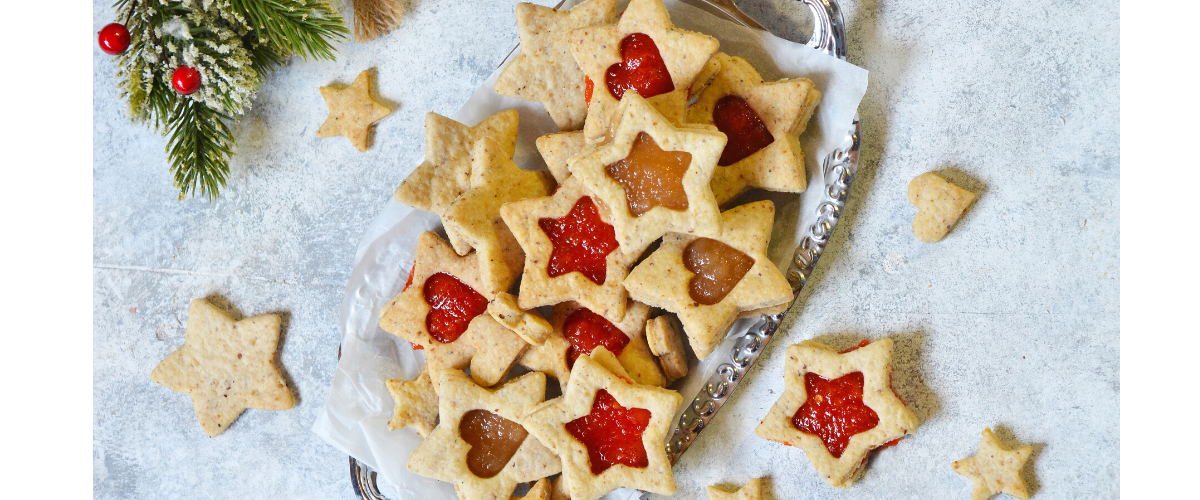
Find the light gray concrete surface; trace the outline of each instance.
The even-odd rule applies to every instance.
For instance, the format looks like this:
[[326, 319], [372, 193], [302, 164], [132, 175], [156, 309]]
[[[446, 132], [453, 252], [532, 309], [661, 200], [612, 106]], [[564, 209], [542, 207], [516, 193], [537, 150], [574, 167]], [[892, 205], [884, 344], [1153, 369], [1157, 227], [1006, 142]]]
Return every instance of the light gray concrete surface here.
[[[971, 484], [953, 473], [948, 463], [974, 454], [982, 428], [991, 426], [1006, 444], [1032, 443], [1036, 450], [1027, 474], [1040, 499], [1116, 498], [1119, 490], [1118, 2], [860, 1], [844, 1], [850, 61], [871, 71], [871, 84], [860, 110], [865, 131], [862, 161], [846, 215], [797, 308], [740, 390], [675, 468], [679, 498], [701, 498], [707, 484], [735, 484], [765, 474], [775, 498], [968, 498]], [[338, 344], [337, 311], [358, 239], [395, 186], [422, 159], [424, 112], [453, 113], [517, 42], [511, 2], [417, 0], [400, 30], [371, 44], [342, 43], [337, 62], [294, 61], [267, 80], [240, 127], [228, 186], [218, 201], [176, 201], [160, 135], [130, 122], [113, 83], [115, 60], [96, 49], [94, 59], [94, 174], [93, 491], [96, 498], [352, 498], [345, 456], [308, 431], [327, 397]], [[824, 485], [800, 451], [758, 439], [751, 431], [780, 393], [784, 348], [813, 337], [839, 348], [887, 335], [896, 339], [895, 388], [924, 422], [914, 435], [873, 457], [862, 480], [845, 492]], [[286, 318], [280, 358], [299, 401], [287, 412], [247, 410], [226, 433], [210, 440], [199, 427], [187, 398], [150, 382], [149, 371], [181, 343], [189, 300], [216, 296], [244, 315], [281, 311]], [[349, 83], [361, 69], [376, 68], [378, 94], [399, 107], [377, 127], [371, 150], [360, 154], [346, 140], [314, 137], [327, 111], [316, 87], [333, 82]], [[982, 194], [948, 239], [929, 246], [913, 239], [905, 186], [912, 177], [932, 169]], [[746, 10], [785, 38], [804, 40], [811, 24], [793, 0], [743, 0]], [[93, 4], [96, 30], [114, 19], [108, 2]], [[348, 0], [334, 3], [348, 13]]]

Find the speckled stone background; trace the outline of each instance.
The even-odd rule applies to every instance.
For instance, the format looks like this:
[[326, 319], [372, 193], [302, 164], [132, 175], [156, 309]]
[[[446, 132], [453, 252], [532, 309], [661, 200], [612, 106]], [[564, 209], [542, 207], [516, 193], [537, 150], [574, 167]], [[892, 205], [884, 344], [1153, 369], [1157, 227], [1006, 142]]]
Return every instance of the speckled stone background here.
[[[844, 1], [850, 61], [871, 71], [871, 83], [860, 109], [865, 137], [860, 171], [846, 215], [795, 311], [740, 390], [675, 468], [679, 498], [703, 498], [703, 486], [769, 475], [768, 488], [778, 499], [969, 498], [970, 483], [951, 472], [949, 462], [974, 454], [982, 428], [991, 426], [1006, 444], [1033, 443], [1035, 452], [1026, 474], [1040, 499], [1116, 498], [1119, 487], [1118, 217], [1118, 2]], [[237, 131], [239, 147], [221, 200], [176, 202], [160, 135], [130, 122], [113, 83], [114, 59], [94, 50], [94, 184], [93, 491], [96, 498], [353, 498], [345, 457], [309, 431], [328, 394], [338, 343], [337, 314], [358, 239], [395, 186], [423, 157], [423, 114], [430, 110], [451, 116], [517, 42], [511, 1], [409, 0], [414, 9], [397, 32], [369, 44], [342, 43], [337, 62], [294, 61], [269, 79]], [[924, 422], [912, 437], [874, 455], [862, 480], [845, 492], [824, 485], [800, 451], [756, 438], [751, 431], [780, 393], [783, 350], [789, 344], [813, 337], [839, 348], [887, 335], [896, 339], [896, 389]], [[287, 412], [248, 411], [224, 434], [212, 440], [201, 431], [186, 397], [153, 384], [147, 375], [159, 360], [182, 344], [188, 301], [211, 296], [241, 315], [282, 312], [286, 320], [280, 358], [299, 401]], [[331, 82], [349, 83], [361, 69], [375, 68], [378, 94], [399, 108], [376, 128], [374, 146], [360, 154], [346, 140], [314, 137], [327, 111], [316, 88]], [[953, 233], [938, 245], [919, 244], [908, 229], [915, 210], [904, 197], [909, 179], [932, 169], [982, 195]], [[744, 9], [786, 38], [803, 41], [809, 32], [807, 14], [793, 0], [742, 0]], [[114, 18], [107, 1], [93, 4], [96, 30]], [[348, 0], [333, 4], [348, 14]]]

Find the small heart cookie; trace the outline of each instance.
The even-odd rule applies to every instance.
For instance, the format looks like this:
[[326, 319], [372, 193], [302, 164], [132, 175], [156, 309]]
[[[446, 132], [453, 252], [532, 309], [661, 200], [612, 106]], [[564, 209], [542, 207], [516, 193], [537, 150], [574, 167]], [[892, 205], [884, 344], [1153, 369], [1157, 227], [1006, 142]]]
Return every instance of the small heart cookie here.
[[908, 187], [908, 198], [911, 204], [918, 208], [918, 212], [913, 221], [912, 226], [913, 233], [919, 241], [926, 243], [938, 242], [946, 235], [976, 197], [973, 193], [951, 183], [930, 171], [913, 178]]

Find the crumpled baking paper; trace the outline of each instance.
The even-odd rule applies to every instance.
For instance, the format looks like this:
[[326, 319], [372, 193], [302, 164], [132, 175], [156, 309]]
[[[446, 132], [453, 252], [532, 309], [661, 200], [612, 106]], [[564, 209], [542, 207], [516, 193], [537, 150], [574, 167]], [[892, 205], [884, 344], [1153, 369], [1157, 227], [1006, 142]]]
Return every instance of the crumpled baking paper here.
[[[381, 492], [395, 500], [456, 500], [452, 485], [413, 474], [406, 467], [408, 455], [422, 440], [410, 429], [387, 431], [394, 404], [384, 384], [387, 378], [413, 379], [424, 362], [423, 353], [377, 327], [380, 309], [402, 288], [413, 263], [413, 249], [418, 235], [425, 230], [440, 230], [440, 218], [430, 213], [412, 209], [389, 198], [380, 215], [369, 225], [357, 251], [340, 314], [342, 336], [341, 355], [324, 411], [312, 428], [322, 439], [377, 471]], [[785, 269], [796, 246], [808, 232], [824, 195], [820, 161], [844, 141], [867, 86], [867, 71], [806, 46], [721, 19], [698, 8], [673, 0], [665, 1], [674, 23], [679, 27], [708, 34], [719, 39], [721, 51], [747, 59], [767, 81], [791, 77], [803, 77], [812, 80], [823, 96], [805, 133], [801, 136], [809, 177], [809, 190], [801, 194], [763, 194], [758, 197], [776, 203], [776, 220], [769, 255], [781, 269]], [[520, 112], [520, 128], [514, 161], [526, 169], [546, 168], [535, 148], [535, 138], [558, 130], [541, 104], [499, 95], [493, 89], [499, 69], [476, 89], [454, 118], [469, 126], [499, 111], [512, 108]], [[732, 341], [732, 337], [703, 363], [695, 366], [681, 384], [684, 405], [690, 403], [702, 381], [707, 380]], [[604, 497], [608, 500], [638, 498], [639, 491], [621, 488]]]

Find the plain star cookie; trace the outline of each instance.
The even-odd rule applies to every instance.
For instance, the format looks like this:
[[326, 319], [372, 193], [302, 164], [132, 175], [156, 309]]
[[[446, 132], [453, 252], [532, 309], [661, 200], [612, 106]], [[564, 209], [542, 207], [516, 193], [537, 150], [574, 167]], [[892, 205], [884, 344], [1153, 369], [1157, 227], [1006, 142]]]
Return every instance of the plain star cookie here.
[[998, 494], [1003, 493], [1023, 500], [1031, 497], [1024, 479], [1020, 475], [1020, 471], [1032, 454], [1032, 446], [1024, 445], [1012, 450], [1006, 449], [988, 427], [982, 431], [982, 438], [976, 454], [972, 457], [953, 462], [952, 466], [956, 473], [973, 481], [972, 500], [987, 500]]
[[431, 364], [459, 368], [470, 365], [472, 377], [483, 385], [492, 385], [499, 381], [527, 345], [518, 335], [485, 314], [490, 298], [483, 285], [477, 252], [464, 257], [457, 255], [449, 245], [434, 233], [424, 232], [418, 238], [415, 261], [409, 284], [384, 307], [380, 314], [380, 328], [425, 349]]
[[674, 126], [637, 93], [629, 92], [624, 96], [623, 111], [611, 142], [573, 157], [568, 164], [570, 172], [611, 209], [612, 222], [618, 242], [629, 252], [639, 253], [651, 243], [669, 231], [715, 237], [720, 231], [720, 213], [709, 183], [726, 140], [723, 133], [704, 129], [682, 128]]
[[630, 267], [640, 255], [635, 252], [627, 252], [618, 244], [609, 206], [589, 191], [578, 179], [567, 179], [552, 196], [524, 200], [506, 204], [500, 210], [501, 216], [524, 251], [525, 261], [518, 297], [520, 308], [526, 309], [555, 304], [573, 299], [613, 321], [620, 321], [624, 315], [628, 295], [622, 283]]
[[399, 202], [440, 215], [464, 192], [471, 188], [472, 156], [476, 142], [485, 137], [493, 139], [507, 158], [512, 158], [515, 148], [519, 117], [517, 111], [509, 109], [493, 115], [470, 127], [449, 118], [431, 112], [426, 115], [425, 126], [425, 160], [395, 189], [394, 198]]
[[773, 224], [774, 205], [768, 200], [738, 206], [721, 214], [721, 233], [711, 238], [669, 232], [655, 251], [631, 271], [624, 283], [632, 299], [676, 313], [698, 358], [705, 359], [722, 341], [727, 328], [743, 312], [789, 303], [793, 297], [791, 287], [784, 276], [766, 255]]
[[587, 106], [584, 93], [584, 75], [572, 55], [568, 38], [573, 29], [611, 23], [616, 20], [614, 0], [587, 0], [568, 10], [559, 10], [523, 2], [516, 5], [516, 18], [521, 52], [499, 75], [494, 88], [498, 94], [541, 102], [561, 130], [577, 130], [582, 127], [587, 114]]
[[951, 183], [931, 171], [913, 178], [908, 187], [908, 200], [919, 209], [912, 223], [912, 230], [917, 239], [925, 243], [934, 243], [944, 238], [976, 197], [975, 194]]
[[545, 403], [527, 416], [522, 423], [527, 430], [559, 456], [567, 489], [574, 500], [593, 500], [618, 487], [635, 488], [658, 494], [671, 495], [675, 490], [671, 466], [663, 444], [674, 420], [674, 413], [683, 399], [677, 392], [657, 387], [633, 384], [609, 372], [587, 356], [579, 356], [571, 373], [571, 381], [562, 397]]
[[762, 491], [761, 478], [756, 478], [749, 481], [743, 486], [736, 491], [728, 491], [717, 486], [713, 485], [707, 487], [707, 495], [709, 500], [762, 500]]
[[504, 203], [549, 195], [555, 184], [545, 171], [521, 170], [511, 159], [511, 153], [503, 151], [497, 143], [488, 137], [476, 142], [472, 155], [471, 187], [456, 199], [441, 216], [449, 241], [459, 255], [467, 255], [473, 247], [477, 253], [484, 287], [491, 296], [509, 289], [521, 273], [524, 257], [520, 246], [500, 216], [500, 208]]
[[426, 437], [436, 425], [438, 418], [438, 398], [434, 389], [426, 363], [421, 369], [416, 378], [412, 380], [394, 379], [386, 379], [386, 385], [390, 394], [394, 401], [393, 415], [388, 424], [389, 432], [406, 427], [412, 427], [419, 436]]
[[[825, 345], [809, 340], [788, 347], [784, 371], [785, 390], [755, 431], [758, 436], [803, 450], [818, 473], [832, 487], [849, 488], [857, 478], [870, 452], [876, 448], [890, 444], [915, 430], [920, 422], [891, 388], [893, 342], [887, 337], [839, 353]], [[833, 420], [829, 415], [839, 415]]]
[[370, 130], [373, 125], [391, 113], [392, 109], [373, 98], [370, 93], [370, 73], [364, 69], [350, 86], [343, 88], [328, 86], [319, 87], [330, 113], [326, 120], [317, 131], [317, 135], [320, 139], [344, 135], [360, 151], [365, 152], [368, 148]]
[[695, 103], [687, 109], [688, 122], [714, 125], [729, 138], [712, 179], [712, 189], [720, 205], [724, 204], [752, 187], [785, 192], [804, 192], [807, 182], [805, 163], [798, 137], [805, 129], [821, 96], [809, 79], [788, 79], [766, 83], [748, 62], [738, 57], [718, 53], [707, 63], [718, 68], [711, 81], [697, 97]]
[[184, 345], [166, 357], [149, 375], [153, 381], [167, 388], [190, 395], [198, 420], [210, 438], [221, 434], [247, 408], [266, 410], [288, 410], [294, 405], [294, 398], [274, 360], [279, 339], [281, 320], [277, 314], [266, 314], [237, 321], [204, 299], [195, 299], [190, 303]]
[[616, 24], [576, 29], [570, 34], [570, 48], [585, 77], [585, 95], [588, 110], [584, 133], [591, 140], [602, 135], [615, 115], [616, 105], [627, 90], [633, 90], [646, 98], [677, 90], [686, 90], [718, 48], [719, 42], [711, 36], [675, 28], [661, 0], [632, 0]]
[[560, 472], [560, 462], [553, 452], [532, 436], [520, 422], [527, 413], [544, 399], [545, 377], [542, 373], [528, 373], [505, 383], [493, 391], [478, 386], [460, 371], [451, 369], [434, 369], [431, 376], [437, 378], [440, 420], [436, 428], [409, 456], [407, 468], [416, 474], [452, 483], [462, 500], [509, 498], [518, 484], [547, 477]]

